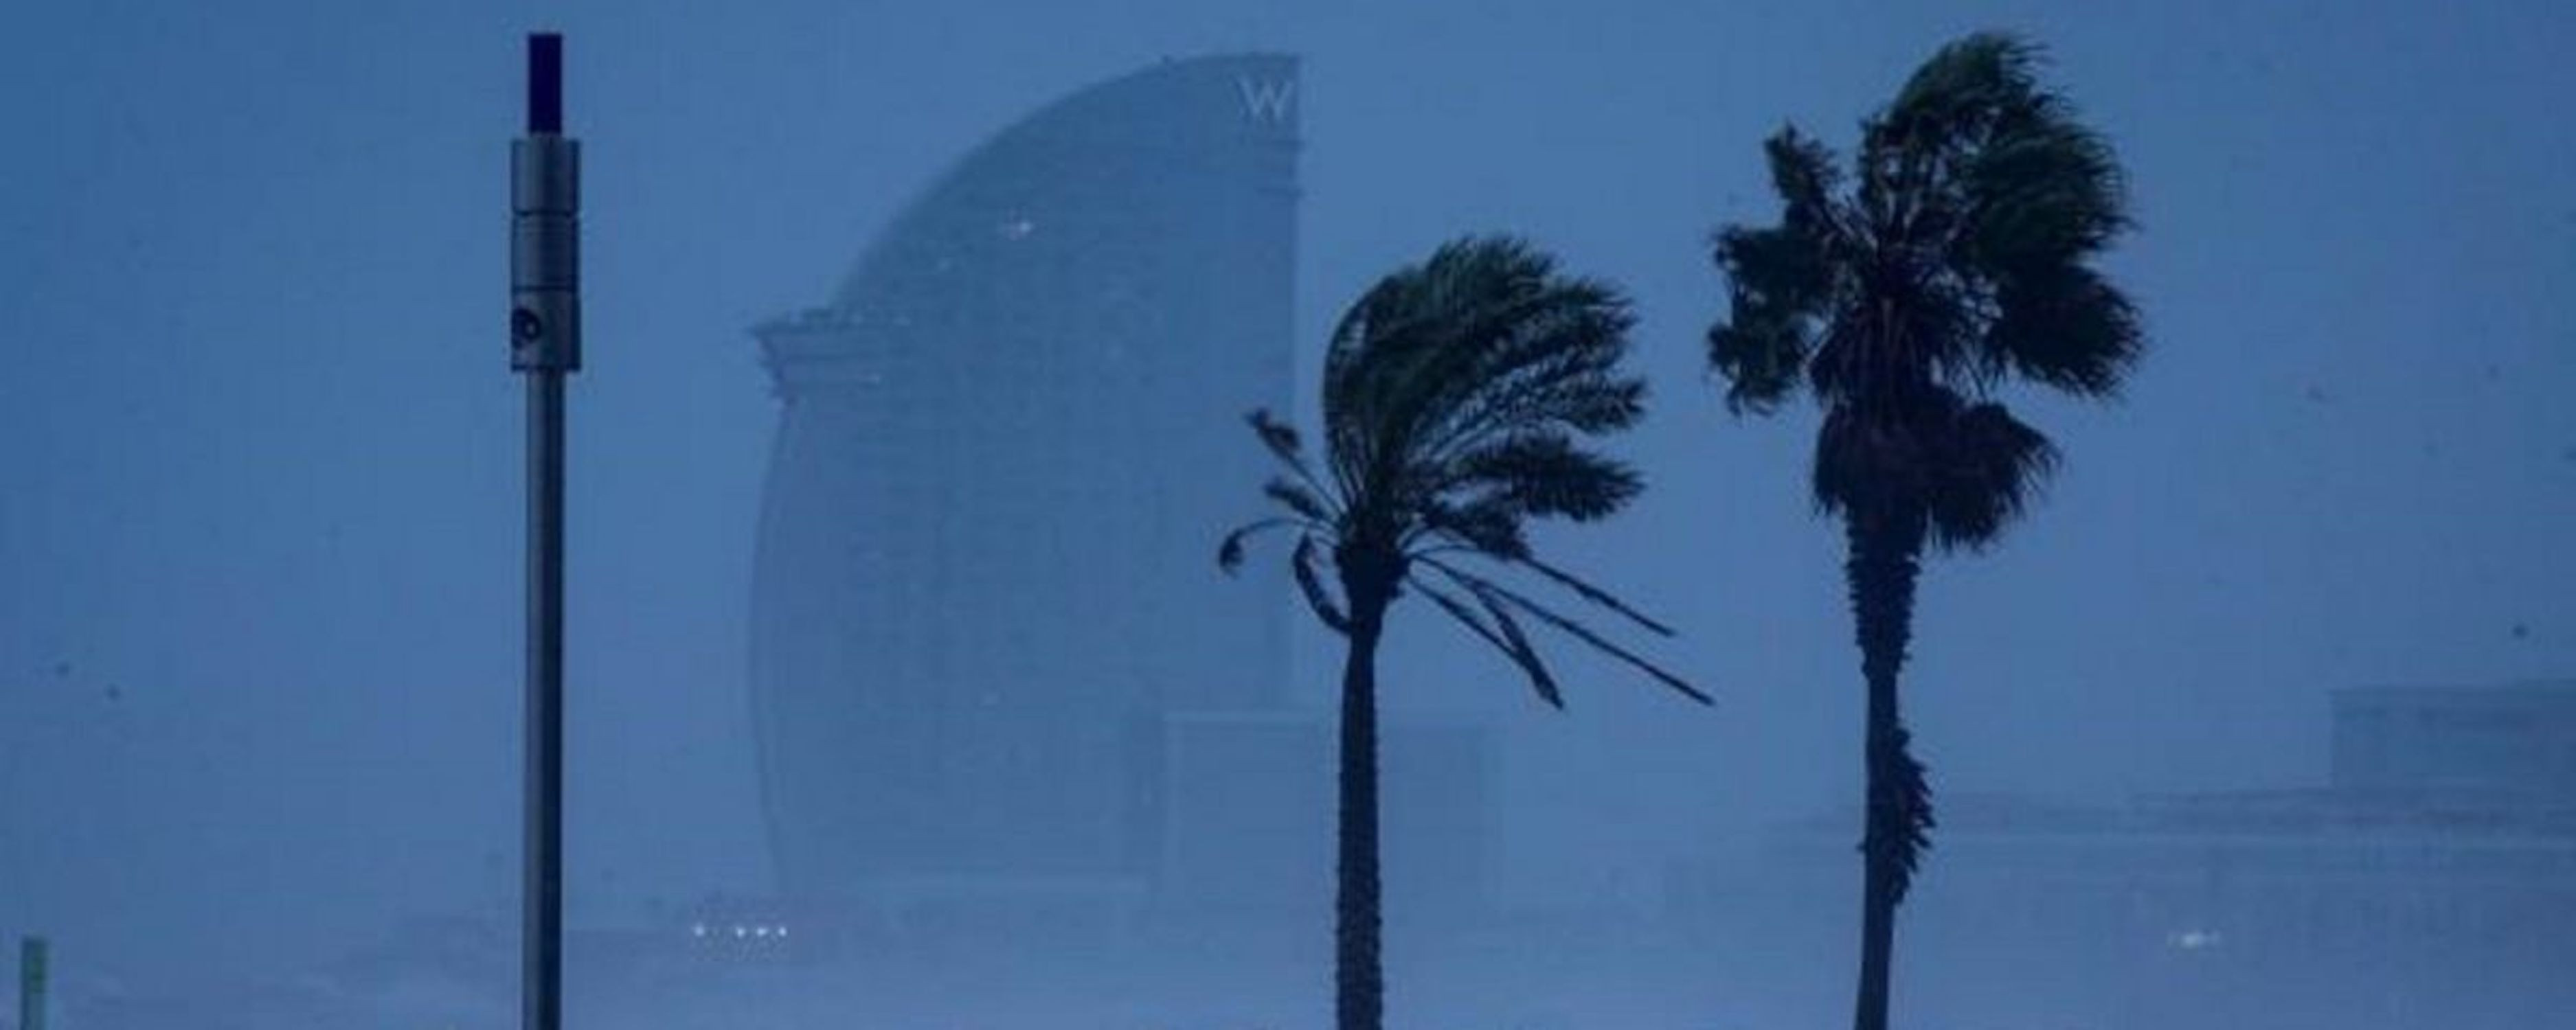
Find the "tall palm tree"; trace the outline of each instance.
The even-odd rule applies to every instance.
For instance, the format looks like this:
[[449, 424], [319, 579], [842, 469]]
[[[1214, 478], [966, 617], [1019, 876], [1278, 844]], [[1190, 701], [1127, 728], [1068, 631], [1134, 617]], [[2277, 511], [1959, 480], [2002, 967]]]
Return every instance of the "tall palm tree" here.
[[1789, 126], [1764, 146], [1784, 215], [1773, 227], [1726, 226], [1715, 238], [1714, 259], [1730, 285], [1731, 316], [1708, 333], [1709, 362], [1728, 379], [1731, 410], [1769, 412], [1802, 383], [1825, 411], [1811, 469], [1814, 499], [1821, 513], [1842, 519], [1849, 543], [1845, 571], [1867, 686], [1863, 936], [1855, 1028], [1886, 1027], [1895, 910], [1910, 886], [1934, 823], [1923, 765], [1913, 756], [1898, 705], [1898, 675], [1906, 655], [1919, 561], [1925, 550], [1982, 550], [2027, 509], [2058, 458], [2051, 442], [1994, 400], [1999, 388], [2018, 378], [2090, 398], [2111, 397], [2143, 346], [2134, 306], [2090, 263], [2128, 227], [2121, 170], [2104, 138], [2078, 122], [2068, 100], [2037, 82], [2038, 49], [2012, 36], [1978, 33], [1944, 47], [1914, 73], [1890, 105], [1866, 121], [1849, 183], [1832, 151]]
[[1545, 703], [1562, 707], [1562, 693], [1520, 620], [1534, 618], [1704, 704], [1709, 699], [1690, 684], [1496, 578], [1477, 563], [1524, 570], [1654, 634], [1672, 632], [1609, 594], [1536, 557], [1523, 533], [1525, 520], [1560, 517], [1584, 523], [1611, 515], [1639, 493], [1643, 480], [1626, 465], [1584, 449], [1582, 440], [1629, 428], [1642, 416], [1643, 382], [1618, 370], [1633, 320], [1626, 299], [1607, 283], [1559, 275], [1551, 257], [1514, 238], [1462, 239], [1379, 281], [1343, 315], [1331, 337], [1323, 373], [1324, 452], [1320, 468], [1308, 460], [1298, 433], [1263, 410], [1248, 416], [1254, 432], [1283, 468], [1263, 489], [1280, 514], [1234, 529], [1219, 546], [1219, 564], [1230, 573], [1241, 565], [1246, 538], [1271, 529], [1294, 534], [1291, 573], [1320, 622], [1348, 640], [1340, 711], [1336, 1011], [1340, 1030], [1379, 1030], [1382, 1020], [1375, 655], [1390, 604], [1409, 588], [1513, 661]]

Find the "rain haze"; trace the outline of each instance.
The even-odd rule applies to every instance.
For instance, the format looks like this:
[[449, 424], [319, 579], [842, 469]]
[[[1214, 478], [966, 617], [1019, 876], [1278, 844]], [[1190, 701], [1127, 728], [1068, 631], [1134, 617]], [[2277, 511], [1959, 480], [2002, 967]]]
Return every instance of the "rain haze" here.
[[[521, 132], [524, 34], [564, 34], [568, 133], [581, 139], [584, 367], [570, 382], [565, 848], [571, 1026], [1322, 1028], [1333, 1020], [1332, 755], [1309, 748], [1311, 782], [1242, 788], [1243, 808], [1312, 803], [1294, 862], [1229, 837], [1195, 851], [1179, 756], [1231, 746], [1159, 725], [1150, 846], [1160, 864], [1030, 918], [919, 918], [905, 899], [816, 907], [814, 883], [874, 884], [868, 832], [788, 827], [831, 776], [783, 789], [754, 681], [803, 659], [761, 657], [782, 477], [798, 476], [777, 326], [852, 313], [912, 208], [1003, 130], [1101, 84], [1259, 54], [1294, 90], [1226, 92], [1293, 140], [1280, 290], [1287, 361], [1269, 379], [1169, 381], [1206, 433], [1101, 439], [1101, 469], [1241, 468], [1208, 522], [1146, 522], [1136, 541], [1190, 562], [979, 564], [1038, 598], [1091, 595], [1185, 617], [1204, 595], [1275, 626], [1278, 725], [1322, 734], [1341, 692], [1344, 640], [1309, 616], [1273, 539], [1229, 582], [1212, 559], [1227, 527], [1264, 512], [1262, 454], [1235, 414], [1266, 405], [1314, 433], [1327, 335], [1371, 283], [1468, 234], [1517, 235], [1634, 299], [1629, 368], [1650, 384], [1644, 422], [1603, 445], [1646, 478], [1633, 505], [1600, 523], [1535, 522], [1538, 548], [1679, 631], [1638, 646], [1716, 698], [1706, 708], [1546, 633], [1565, 706], [1548, 707], [1509, 660], [1410, 595], [1393, 607], [1376, 673], [1387, 718], [1386, 1018], [1408, 1028], [1796, 1027], [1847, 1019], [1858, 935], [1864, 693], [1839, 526], [1810, 499], [1818, 407], [1800, 395], [1771, 417], [1731, 414], [1705, 338], [1730, 309], [1711, 234], [1780, 218], [1761, 142], [1791, 123], [1845, 154], [1919, 64], [1967, 33], [2001, 29], [2045, 48], [2043, 75], [2117, 151], [2137, 227], [2099, 262], [2142, 312], [2146, 351], [2110, 404], [2015, 386], [1998, 394], [2064, 454], [2039, 503], [1991, 549], [1925, 560], [1904, 695], [1943, 821], [1897, 928], [1895, 1026], [2525, 1027], [2567, 1005], [2576, 945], [2576, 454], [2575, 12], [2558, 4], [1146, 3], [25, 3], [0, 12], [0, 340], [0, 944], [48, 941], [52, 1026], [490, 1026], [518, 1019], [525, 390], [507, 361], [509, 141]], [[1214, 933], [1153, 899], [1188, 859], [1298, 871], [1257, 931]], [[1083, 639], [1087, 613], [1036, 604], [948, 611], [939, 645], [962, 654]], [[2353, 816], [2356, 799], [2416, 798], [2406, 769], [2468, 770], [2505, 751], [2527, 781], [2432, 812]], [[931, 521], [1095, 519], [1096, 512], [951, 512], [935, 491], [871, 501]], [[705, 939], [810, 920], [844, 945], [719, 948]], [[945, 419], [1011, 418], [1016, 400], [951, 377]], [[1010, 802], [921, 783], [942, 809], [1008, 812]], [[950, 916], [1009, 893], [968, 885], [927, 904]], [[1066, 444], [1026, 419], [974, 439]], [[1210, 640], [1174, 669], [1220, 668], [1239, 654]], [[1008, 309], [1007, 282], [979, 286], [980, 318]], [[857, 624], [811, 594], [775, 604]], [[2401, 727], [2437, 727], [2420, 763]]]

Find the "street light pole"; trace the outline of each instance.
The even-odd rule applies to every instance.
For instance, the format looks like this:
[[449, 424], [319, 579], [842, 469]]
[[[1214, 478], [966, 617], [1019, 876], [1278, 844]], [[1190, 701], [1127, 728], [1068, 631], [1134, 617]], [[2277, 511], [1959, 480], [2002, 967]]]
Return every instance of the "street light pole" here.
[[22, 938], [19, 988], [20, 1004], [19, 1030], [44, 1030], [47, 1007], [46, 994], [48, 950], [46, 939], [37, 935]]
[[563, 518], [565, 450], [564, 381], [580, 364], [578, 225], [579, 146], [563, 133], [562, 40], [557, 33], [529, 35], [526, 132], [512, 144], [512, 262], [511, 367], [527, 379], [527, 492], [528, 496], [522, 1030], [560, 1030], [562, 966]]

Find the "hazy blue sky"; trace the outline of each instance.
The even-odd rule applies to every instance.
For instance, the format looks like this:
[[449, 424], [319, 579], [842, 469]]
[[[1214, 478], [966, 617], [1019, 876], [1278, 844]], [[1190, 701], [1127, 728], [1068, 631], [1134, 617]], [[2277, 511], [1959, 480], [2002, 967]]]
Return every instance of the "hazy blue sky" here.
[[[571, 130], [585, 140], [588, 368], [575, 383], [571, 547], [574, 920], [627, 918], [642, 898], [761, 887], [742, 684], [750, 541], [773, 406], [745, 328], [822, 300], [878, 225], [979, 138], [1058, 94], [1168, 56], [1263, 48], [1306, 57], [1299, 337], [1310, 369], [1325, 320], [1372, 278], [1457, 233], [1508, 229], [1633, 288], [1658, 408], [1627, 449], [1654, 481], [1633, 515], [1544, 543], [1685, 629], [1668, 656], [1721, 693], [1715, 711], [1692, 710], [1609, 668], [1574, 661], [1570, 713], [1538, 711], [1506, 666], [1420, 613], [1401, 617], [1384, 672], [1395, 705], [1471, 713], [1505, 727], [1506, 885], [1588, 893], [1641, 888], [1669, 857], [1736, 848], [1763, 824], [1856, 796], [1858, 688], [1835, 531], [1804, 504], [1810, 416], [1735, 422], [1702, 372], [1700, 335], [1723, 301], [1702, 244], [1718, 222], [1772, 217], [1757, 142], [1788, 118], [1836, 143], [1939, 42], [1976, 27], [2029, 31], [2131, 170], [2140, 231], [2113, 261], [2146, 310], [2154, 348], [2119, 406], [2026, 402], [2071, 461], [2044, 508], [1990, 557], [1938, 563], [1924, 581], [1909, 697], [1942, 789], [2114, 796], [2137, 790], [2307, 783], [2322, 776], [2325, 692], [2358, 684], [2475, 682], [2576, 675], [2576, 410], [2575, 17], [2559, 4], [1312, 3], [78, 3], [21, 0], [0, 13], [0, 340], [0, 928], [51, 927], [145, 976], [222, 970], [261, 948], [301, 956], [390, 917], [507, 898], [517, 867], [520, 393], [503, 357], [505, 144], [517, 131], [522, 31], [568, 33]], [[1321, 694], [1332, 661], [1308, 634], [1300, 679]]]

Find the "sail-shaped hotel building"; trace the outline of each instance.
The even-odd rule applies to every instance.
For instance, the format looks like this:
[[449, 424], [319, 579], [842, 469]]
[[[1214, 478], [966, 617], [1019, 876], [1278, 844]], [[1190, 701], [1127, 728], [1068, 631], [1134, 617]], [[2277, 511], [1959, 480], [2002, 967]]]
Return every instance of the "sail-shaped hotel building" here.
[[1253, 406], [1285, 407], [1289, 397], [1297, 177], [1297, 67], [1288, 56], [1238, 55], [1169, 62], [1075, 93], [995, 135], [915, 197], [861, 255], [828, 304], [755, 329], [780, 405], [755, 558], [750, 681], [767, 828], [783, 896], [848, 901], [899, 891], [1015, 884], [1153, 884], [1169, 850], [1172, 726], [1193, 717], [1252, 718], [1285, 709], [1287, 588], [1271, 562], [1229, 582], [1212, 565], [1216, 534], [1255, 513], [1266, 461], [1239, 420]]

